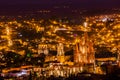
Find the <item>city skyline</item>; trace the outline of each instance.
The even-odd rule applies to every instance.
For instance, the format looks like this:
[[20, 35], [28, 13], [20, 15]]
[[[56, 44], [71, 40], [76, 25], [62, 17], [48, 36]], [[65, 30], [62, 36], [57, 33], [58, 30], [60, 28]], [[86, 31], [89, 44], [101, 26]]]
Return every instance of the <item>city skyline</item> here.
[[0, 80], [29, 80], [116, 80], [120, 79], [120, 4], [120, 0], [4, 0], [0, 1]]

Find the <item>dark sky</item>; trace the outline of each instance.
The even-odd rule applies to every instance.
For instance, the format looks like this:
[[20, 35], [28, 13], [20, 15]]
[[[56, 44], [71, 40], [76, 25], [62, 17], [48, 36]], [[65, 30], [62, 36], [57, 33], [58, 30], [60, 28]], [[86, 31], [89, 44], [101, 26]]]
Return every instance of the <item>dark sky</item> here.
[[91, 9], [97, 9], [101, 8], [99, 9], [103, 8], [101, 9], [106, 8], [104, 9], [109, 8], [120, 8], [120, 0], [0, 0], [0, 13], [3, 12], [11, 11], [20, 10], [28, 10], [26, 9], [32, 10], [44, 8], [53, 8], [53, 6], [59, 6], [57, 5], [61, 6], [65, 5], [69, 5], [71, 7], [68, 9], [75, 8], [79, 8], [84, 9], [82, 8]]
[[120, 7], [120, 0], [0, 0], [0, 6], [4, 6], [4, 8], [7, 6], [12, 6], [16, 7], [16, 8], [21, 6], [24, 7], [28, 5], [32, 6], [30, 7], [37, 5], [41, 7], [41, 5], [44, 6], [48, 6], [49, 8], [49, 5], [56, 5], [60, 4], [58, 5], [63, 4], [70, 4], [71, 2], [71, 6], [74, 6], [72, 7], [76, 6], [80, 8], [104, 8], [102, 7], [106, 8], [119, 7]]
[[116, 2], [114, 1], [118, 1], [120, 0], [0, 0], [0, 2], [1, 2], [5, 3], [3, 2], [7, 3], [5, 2], [13, 3], [17, 2], [20, 3], [18, 2], [23, 3], [29, 3], [33, 2], [33, 3], [37, 2], [42, 3], [43, 2], [47, 3], [52, 2], [60, 2], [67, 1], [78, 2], [82, 2], [91, 1], [92, 2], [97, 1], [106, 2], [107, 1], [107, 2], [111, 1]]

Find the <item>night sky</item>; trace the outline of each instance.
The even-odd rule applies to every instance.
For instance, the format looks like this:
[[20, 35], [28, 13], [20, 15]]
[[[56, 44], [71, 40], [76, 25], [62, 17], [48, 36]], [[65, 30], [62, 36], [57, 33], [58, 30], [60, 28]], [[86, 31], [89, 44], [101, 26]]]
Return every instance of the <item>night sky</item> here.
[[71, 3], [71, 6], [74, 6], [72, 7], [76, 6], [80, 8], [103, 8], [104, 7], [105, 8], [120, 7], [120, 0], [0, 0], [0, 6], [4, 6], [5, 9], [7, 5], [8, 6], [13, 6], [17, 8], [18, 7], [23, 6], [24, 7], [30, 5], [34, 7], [36, 5], [40, 5], [41, 8], [41, 4], [43, 6], [48, 6], [49, 8], [49, 5], [67, 4]]
[[[77, 9], [81, 9], [82, 10], [84, 9], [92, 11], [97, 10], [105, 9], [106, 11], [106, 9], [111, 10], [111, 8], [120, 8], [120, 0], [0, 0], [0, 15], [15, 15], [20, 14], [22, 15], [26, 13], [27, 14], [28, 14], [29, 11], [34, 13], [35, 11], [47, 9], [45, 10], [51, 10], [54, 14], [58, 14], [62, 15], [63, 11], [67, 11], [65, 12], [69, 14], [71, 13], [69, 11]], [[63, 9], [63, 6], [69, 6], [69, 8]], [[57, 7], [61, 7], [58, 9], [53, 8], [57, 6]], [[25, 12], [25, 13], [21, 13], [21, 12]], [[50, 16], [52, 14], [51, 12]], [[57, 13], [54, 13], [55, 12]]]

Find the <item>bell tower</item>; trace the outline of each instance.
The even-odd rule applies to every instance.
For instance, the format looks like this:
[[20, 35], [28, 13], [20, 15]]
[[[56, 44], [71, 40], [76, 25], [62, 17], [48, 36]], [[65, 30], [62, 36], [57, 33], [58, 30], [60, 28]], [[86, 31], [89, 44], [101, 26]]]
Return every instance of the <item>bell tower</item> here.
[[80, 39], [76, 39], [75, 49], [74, 52], [74, 60], [75, 64], [78, 64], [79, 66], [83, 66], [83, 67], [89, 64], [91, 64], [93, 67], [91, 71], [94, 71], [95, 67], [95, 53], [94, 55], [95, 51], [94, 53], [93, 42], [89, 39], [88, 38], [88, 31], [87, 24], [85, 21], [84, 26], [85, 30], [84, 28], [84, 34], [83, 35]]
[[64, 47], [63, 43], [59, 43], [57, 46], [57, 60], [62, 63], [64, 62]]

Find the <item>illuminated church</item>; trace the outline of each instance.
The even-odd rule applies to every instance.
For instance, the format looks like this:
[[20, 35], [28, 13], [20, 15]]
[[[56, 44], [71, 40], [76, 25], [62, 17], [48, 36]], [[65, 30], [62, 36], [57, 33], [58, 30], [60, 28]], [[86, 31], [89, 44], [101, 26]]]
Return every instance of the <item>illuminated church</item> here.
[[94, 62], [95, 59], [94, 54], [94, 50], [92, 41], [90, 41], [89, 42], [87, 33], [84, 33], [84, 37], [80, 40], [76, 40], [76, 43], [74, 53], [74, 62], [80, 65], [89, 64], [95, 63]]
[[88, 37], [88, 34], [86, 28], [87, 28], [87, 24], [85, 24], [85, 30], [83, 35], [81, 39], [76, 39], [76, 41], [74, 42], [76, 42], [74, 50], [74, 65], [80, 66], [84, 68], [85, 70], [94, 72], [95, 70], [95, 54], [94, 50], [93, 43]]

